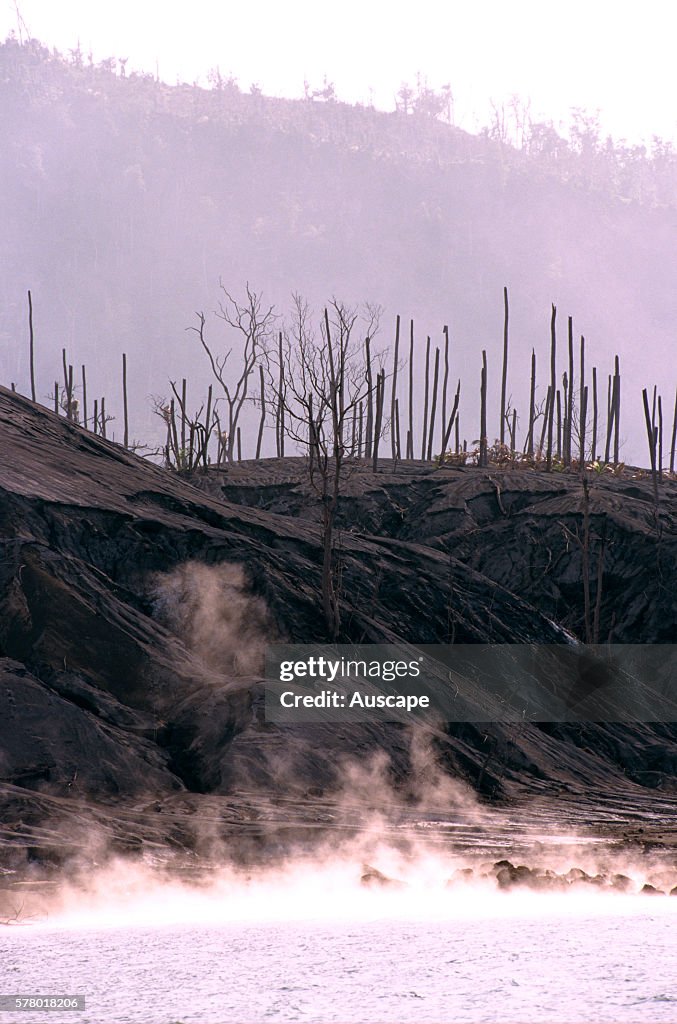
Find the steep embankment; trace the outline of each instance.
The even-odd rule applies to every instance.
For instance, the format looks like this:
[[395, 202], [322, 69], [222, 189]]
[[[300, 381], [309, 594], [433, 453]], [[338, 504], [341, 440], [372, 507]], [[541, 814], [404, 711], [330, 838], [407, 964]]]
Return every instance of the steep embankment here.
[[[231, 804], [242, 793], [317, 798], [340, 782], [341, 765], [379, 755], [392, 786], [406, 794], [415, 792], [421, 777], [456, 776], [489, 795], [502, 796], [528, 791], [606, 791], [643, 785], [669, 787], [676, 766], [677, 736], [674, 726], [499, 727], [450, 726], [413, 741], [407, 725], [275, 727], [265, 721], [257, 660], [264, 643], [275, 637], [306, 643], [323, 638], [320, 593], [321, 537], [296, 463], [243, 464], [196, 480], [212, 495], [0, 388], [0, 793], [5, 843], [33, 849], [40, 858], [50, 843], [60, 849], [94, 800], [98, 819], [117, 842], [195, 842], [195, 808], [208, 808], [216, 834], [252, 826]], [[411, 465], [377, 475], [360, 470], [349, 478], [341, 514], [342, 609], [347, 638], [364, 642], [561, 642], [565, 635], [557, 618], [573, 629], [580, 625], [576, 552], [560, 523], [577, 528], [580, 484], [564, 477], [422, 468]], [[605, 580], [613, 599], [601, 622], [621, 641], [664, 642], [675, 635], [675, 484], [668, 485], [657, 514], [644, 483], [610, 480], [594, 488], [593, 513], [607, 522]], [[57, 832], [35, 832], [49, 820]]]

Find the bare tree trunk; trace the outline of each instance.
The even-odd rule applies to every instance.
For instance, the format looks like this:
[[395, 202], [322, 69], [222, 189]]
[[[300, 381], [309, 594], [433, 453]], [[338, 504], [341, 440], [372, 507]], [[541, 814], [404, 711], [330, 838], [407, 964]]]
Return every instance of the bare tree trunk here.
[[217, 431], [217, 464], [220, 465], [226, 459], [226, 448], [223, 441], [223, 434], [221, 422], [218, 414], [215, 409], [214, 417]]
[[362, 401], [359, 402], [359, 416], [358, 439], [358, 458], [362, 460], [364, 450], [363, 446], [364, 410]]
[[356, 455], [357, 421], [357, 405], [353, 405], [352, 416], [352, 421], [351, 442], [350, 453], [353, 459]]
[[258, 462], [260, 458], [262, 441], [266, 415], [265, 395], [264, 374], [263, 365], [259, 364], [260, 374], [260, 383], [261, 405], [261, 416], [257, 440], [256, 455], [255, 457]]
[[444, 359], [444, 372], [442, 394], [441, 443], [441, 451], [445, 450], [443, 445], [446, 421], [447, 405], [447, 395], [449, 371], [449, 336], [448, 325], [444, 325], [443, 330], [445, 340]]
[[284, 457], [284, 446], [285, 428], [284, 411], [283, 390], [284, 386], [283, 365], [283, 343], [282, 332], [280, 331], [278, 337], [279, 372], [278, 389], [277, 424], [278, 435], [277, 436], [277, 455], [280, 459]]
[[33, 312], [31, 291], [28, 289], [29, 325], [29, 362], [30, 372], [31, 398], [34, 403], [36, 400], [35, 374], [34, 365], [34, 340], [33, 317]]
[[88, 426], [87, 394], [86, 371], [84, 363], [81, 368], [82, 374], [83, 402], [83, 423], [86, 430]]
[[414, 460], [413, 436], [413, 389], [414, 367], [414, 322], [412, 318], [410, 322], [410, 342], [409, 365], [409, 396], [408, 419], [407, 450], [406, 458], [410, 460]]
[[508, 294], [507, 287], [504, 287], [504, 320], [503, 343], [503, 358], [502, 369], [501, 392], [500, 427], [500, 443], [502, 446], [505, 442], [506, 393], [507, 389], [508, 353], [508, 337], [509, 317]]
[[179, 448], [178, 436], [176, 424], [175, 407], [175, 401], [172, 397], [170, 404], [170, 429], [171, 445], [174, 453], [175, 465], [177, 471], [193, 468], [189, 465], [187, 468]]
[[647, 389], [643, 389], [642, 393], [649, 449], [652, 478], [655, 502], [658, 503], [658, 486], [656, 460], [656, 438], [652, 424], [649, 408]]
[[663, 424], [662, 399], [660, 395], [658, 397], [658, 464], [657, 466], [659, 483], [662, 483], [663, 450]]
[[432, 403], [430, 421], [428, 436], [428, 445], [427, 458], [429, 462], [432, 458], [432, 454], [437, 397], [439, 372], [440, 350], [436, 346], [435, 355], [435, 359], [433, 381], [433, 388]]
[[550, 416], [551, 408], [553, 403], [552, 398], [553, 393], [551, 385], [548, 385], [548, 387], [544, 412], [544, 419], [540, 438], [539, 451], [542, 455], [545, 449], [546, 437], [550, 421]]
[[573, 321], [571, 315], [568, 319], [568, 347], [569, 363], [568, 388], [566, 410], [565, 453], [565, 463], [567, 467], [570, 467], [572, 459], [572, 439], [574, 396], [574, 356], [573, 333]]
[[59, 412], [59, 402], [58, 387], [58, 383], [59, 382], [55, 381], [54, 394], [54, 411], [58, 416]]
[[596, 367], [593, 367], [592, 372], [593, 404], [592, 446], [591, 455], [592, 462], [596, 462], [597, 450], [598, 418], [597, 374]]
[[384, 371], [380, 371], [377, 377], [376, 396], [375, 424], [373, 442], [373, 471], [375, 474], [378, 470], [378, 455], [381, 430], [384, 399], [385, 378]]
[[675, 396], [675, 400], [672, 431], [670, 455], [670, 474], [674, 473], [675, 465], [675, 453], [677, 438], [677, 389], [676, 387]]
[[187, 397], [187, 381], [183, 377], [182, 382], [181, 413], [181, 450], [185, 456], [186, 450], [186, 419]]
[[614, 407], [612, 393], [612, 377], [609, 373], [608, 377], [607, 400], [607, 428], [604, 461], [607, 465], [610, 461], [610, 456], [611, 440], [613, 425], [613, 417]]
[[128, 450], [129, 444], [128, 415], [127, 377], [127, 364], [126, 353], [122, 353], [122, 372], [123, 394], [123, 409], [124, 439], [124, 448]]
[[562, 406], [561, 393], [559, 389], [557, 389], [556, 398], [557, 415], [556, 432], [556, 455], [559, 460], [562, 455]]
[[459, 378], [458, 382], [451, 414], [444, 434], [440, 456], [443, 458], [446, 451], [451, 433], [455, 420], [458, 427], [457, 414], [460, 397], [460, 389], [461, 383]]
[[365, 456], [368, 460], [372, 455], [372, 446], [374, 434], [374, 394], [372, 370], [370, 347], [370, 338], [367, 336], [365, 340], [365, 354], [366, 370], [367, 392], [366, 396], [367, 404], [365, 439]]
[[530, 391], [529, 420], [527, 442], [527, 454], [533, 456], [534, 450], [534, 443], [535, 407], [536, 368], [536, 358], [535, 351], [532, 347], [531, 364]]
[[582, 469], [585, 460], [585, 445], [587, 409], [587, 388], [585, 384], [585, 340], [582, 334], [580, 340], [580, 387], [579, 410], [579, 431], [580, 435], [579, 460]]
[[106, 419], [105, 412], [105, 398], [106, 397], [102, 396], [100, 405], [101, 409], [101, 432], [104, 439], [106, 439], [107, 435]]
[[395, 461], [399, 461], [401, 458], [400, 435], [399, 406], [399, 401], [396, 397], [395, 401], [394, 416], [395, 453]]
[[427, 442], [428, 418], [429, 396], [429, 375], [430, 353], [430, 338], [428, 335], [426, 345], [425, 374], [424, 399], [424, 409], [422, 429], [422, 437], [421, 460], [425, 460], [426, 456]]
[[615, 359], [614, 392], [614, 465], [618, 467], [619, 461], [619, 447], [620, 415], [621, 382], [619, 364], [619, 358], [616, 354]]
[[480, 429], [479, 466], [484, 467], [488, 465], [487, 411], [487, 363], [486, 350], [482, 350], [482, 363], [480, 393]]
[[393, 367], [392, 392], [391, 395], [391, 452], [393, 460], [397, 458], [396, 449], [395, 424], [395, 409], [397, 389], [397, 380], [399, 351], [400, 329], [400, 314], [396, 315], [396, 328]]
[[[68, 420], [71, 421], [72, 389], [69, 385], [69, 373], [66, 355], [66, 349], [62, 348], [62, 356], [64, 380], [64, 390], [66, 397], [66, 415]], [[72, 374], [71, 376], [71, 383], [72, 381]]]
[[94, 400], [93, 423], [93, 432], [96, 436], [98, 433], [98, 400], [96, 399]]
[[204, 435], [202, 455], [203, 468], [206, 470], [209, 464], [208, 450], [212, 429], [212, 385], [210, 384], [208, 388], [207, 403], [204, 426]]
[[551, 471], [552, 465], [553, 439], [553, 433], [556, 387], [556, 308], [553, 303], [551, 318], [551, 371], [550, 375], [551, 399], [548, 421], [548, 441], [546, 457], [546, 464], [547, 471]]
[[587, 408], [588, 402], [588, 387], [584, 386], [580, 403], [580, 442], [579, 461], [581, 472], [585, 471], [585, 453], [586, 431]]

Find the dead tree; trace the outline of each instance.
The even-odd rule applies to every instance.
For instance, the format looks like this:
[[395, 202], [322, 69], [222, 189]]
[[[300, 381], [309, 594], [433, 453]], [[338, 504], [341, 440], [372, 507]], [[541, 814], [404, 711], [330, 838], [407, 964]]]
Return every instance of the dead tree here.
[[30, 374], [31, 396], [32, 401], [36, 403], [35, 371], [34, 364], [34, 339], [33, 316], [33, 311], [31, 291], [28, 289], [29, 325], [29, 360]]
[[408, 430], [407, 439], [406, 458], [410, 460], [414, 460], [414, 452], [413, 413], [413, 391], [414, 369], [414, 322], [412, 318], [410, 322], [410, 339], [409, 362], [409, 392], [408, 415]]
[[396, 315], [396, 327], [393, 363], [391, 400], [391, 422], [392, 426], [391, 433], [391, 453], [394, 461], [398, 456], [396, 442], [396, 433], [395, 429], [396, 417], [397, 389], [397, 380], [399, 351], [400, 329], [400, 314]]
[[506, 287], [504, 287], [504, 320], [503, 343], [503, 357], [502, 368], [501, 391], [500, 426], [500, 443], [502, 446], [505, 442], [506, 395], [507, 385], [508, 357], [508, 339], [509, 317], [508, 292]]
[[78, 422], [78, 414], [77, 401], [74, 396], [73, 371], [73, 366], [67, 363], [66, 352], [65, 347], [62, 351], [62, 356], [64, 380], [64, 388], [62, 400], [64, 403], [64, 409], [68, 420]]
[[677, 438], [677, 389], [676, 387], [675, 395], [675, 399], [671, 440], [670, 457], [670, 473], [673, 474], [675, 470], [675, 450]]
[[654, 499], [657, 505], [658, 499], [658, 494], [657, 453], [657, 438], [650, 411], [649, 406], [647, 389], [643, 389], [642, 394], [649, 449], [651, 471], [654, 495]]
[[[172, 468], [180, 472], [191, 472], [201, 464], [205, 470], [209, 464], [209, 447], [215, 431], [218, 438], [218, 448], [217, 461], [221, 461], [224, 443], [217, 411], [218, 400], [214, 403], [212, 384], [208, 387], [207, 398], [193, 415], [189, 414], [187, 403], [187, 393], [184, 379], [180, 392], [175, 382], [170, 381], [173, 397], [168, 401], [164, 398], [153, 398], [153, 411], [164, 421], [166, 428], [166, 437], [164, 446], [165, 462], [167, 468]], [[181, 426], [176, 426], [178, 418]]]
[[658, 458], [657, 462], [658, 482], [662, 484], [663, 448], [663, 423], [662, 402], [662, 398], [659, 394], [658, 399]]
[[485, 467], [488, 465], [488, 448], [487, 425], [487, 360], [486, 351], [482, 350], [482, 364], [480, 388], [480, 428], [479, 447], [478, 466]]
[[432, 458], [432, 455], [437, 398], [439, 371], [440, 351], [438, 346], [435, 350], [435, 359], [433, 379], [433, 389], [429, 428], [428, 433], [428, 440], [427, 459], [429, 462]]
[[597, 381], [597, 370], [593, 365], [592, 374], [593, 404], [592, 438], [591, 455], [591, 459], [593, 463], [596, 461], [596, 455], [598, 431], [598, 404]]
[[553, 439], [553, 433], [556, 389], [556, 308], [553, 303], [551, 317], [551, 358], [550, 391], [551, 395], [547, 425], [548, 429], [548, 434], [546, 458], [546, 467], [549, 472], [552, 467]]
[[257, 364], [267, 353], [276, 316], [273, 307], [263, 308], [261, 296], [251, 290], [247, 282], [246, 289], [246, 300], [240, 303], [220, 284], [227, 301], [221, 303], [216, 316], [239, 333], [241, 341], [239, 376], [236, 381], [227, 376], [227, 365], [232, 352], [231, 348], [222, 356], [218, 356], [206, 338], [206, 319], [203, 312], [197, 313], [198, 327], [188, 328], [197, 334], [201, 345], [208, 357], [212, 372], [222, 390], [226, 408], [226, 431], [227, 435], [226, 458], [231, 462], [234, 456], [239, 418], [248, 397], [249, 382]]
[[259, 365], [260, 375], [260, 395], [261, 415], [257, 440], [256, 453], [256, 460], [260, 460], [262, 442], [266, 416], [265, 386], [264, 375], [264, 369], [262, 364]]
[[444, 439], [447, 408], [447, 396], [449, 373], [449, 333], [448, 326], [444, 324], [443, 331], [445, 340], [444, 355], [444, 372], [442, 392], [441, 442], [441, 452], [444, 452]]
[[[365, 360], [363, 346], [355, 343], [357, 312], [336, 299], [325, 309], [318, 335], [312, 327], [308, 305], [298, 296], [294, 296], [295, 309], [292, 325], [284, 331], [282, 350], [282, 370], [287, 387], [282, 400], [286, 435], [307, 453], [308, 480], [319, 500], [321, 517], [322, 561], [321, 587], [323, 612], [329, 636], [334, 640], [339, 636], [341, 623], [335, 543], [337, 509], [346, 474], [350, 451], [349, 427], [354, 413], [371, 395], [369, 380], [373, 371], [373, 362]], [[385, 391], [385, 371], [380, 370], [378, 377], [374, 455], [378, 457], [378, 444]], [[279, 374], [275, 353], [268, 353], [268, 383], [274, 394]], [[370, 308], [367, 338], [373, 338], [378, 328], [378, 307]]]
[[372, 465], [374, 473], [378, 472], [379, 445], [382, 432], [383, 414], [383, 410], [385, 390], [385, 375], [384, 371], [380, 371], [377, 377], [375, 400], [375, 423], [373, 443], [373, 461]]
[[621, 379], [619, 365], [619, 358], [616, 354], [615, 359], [614, 390], [614, 464], [617, 467], [619, 463], [619, 446], [620, 424]]
[[373, 404], [374, 401], [372, 369], [370, 345], [371, 340], [368, 331], [365, 338], [365, 366], [367, 389], [366, 401], [367, 405], [365, 432], [365, 456], [368, 460], [372, 455], [374, 411]]
[[535, 414], [536, 363], [536, 358], [535, 351], [532, 347], [531, 364], [530, 387], [529, 422], [526, 447], [526, 454], [530, 456], [534, 455], [534, 436]]
[[573, 320], [570, 315], [568, 318], [568, 355], [569, 359], [568, 382], [568, 389], [565, 395], [565, 425], [564, 448], [564, 462], [567, 467], [571, 466], [572, 456], [572, 433], [574, 409], [574, 356], [573, 333]]
[[585, 340], [583, 335], [581, 335], [580, 342], [580, 385], [579, 418], [580, 446], [579, 453], [579, 462], [582, 472], [584, 469], [586, 453], [585, 447], [587, 419], [588, 389], [585, 383]]
[[88, 426], [87, 388], [86, 373], [86, 368], [83, 363], [81, 368], [82, 382], [83, 404], [83, 424], [86, 430]]
[[426, 342], [425, 374], [424, 395], [424, 405], [423, 414], [422, 435], [421, 460], [425, 460], [427, 452], [428, 409], [429, 405], [429, 379], [430, 357], [430, 348], [431, 340], [429, 335]]
[[127, 361], [126, 354], [122, 353], [122, 374], [123, 396], [123, 417], [124, 429], [123, 440], [124, 448], [128, 450], [129, 444], [128, 413], [127, 380]]
[[[440, 455], [440, 462], [443, 461], [451, 434], [452, 429], [455, 423], [458, 430], [458, 423], [457, 416], [460, 397], [461, 382], [459, 377], [452, 410], [442, 440], [442, 447]], [[458, 437], [457, 435], [456, 448], [458, 451]]]
[[284, 381], [282, 350], [283, 339], [282, 332], [278, 331], [278, 357], [279, 365], [278, 390], [278, 399], [276, 405], [276, 449], [278, 458], [284, 458], [285, 425], [284, 410], [285, 380]]

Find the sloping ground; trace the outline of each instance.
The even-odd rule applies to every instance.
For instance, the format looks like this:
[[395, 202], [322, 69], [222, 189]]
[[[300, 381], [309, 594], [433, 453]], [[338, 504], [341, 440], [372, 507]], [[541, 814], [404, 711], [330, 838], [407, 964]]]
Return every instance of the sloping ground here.
[[[391, 795], [448, 811], [454, 802], [444, 780], [455, 776], [493, 798], [537, 792], [607, 793], [647, 786], [669, 789], [676, 773], [677, 729], [670, 725], [558, 727], [453, 725], [424, 732], [403, 724], [277, 727], [265, 721], [259, 659], [264, 644], [275, 637], [301, 643], [325, 639], [320, 600], [321, 546], [314, 503], [301, 481], [300, 462], [234, 466], [195, 480], [211, 494], [83, 431], [11, 392], [0, 389], [0, 802], [4, 827], [0, 849], [63, 857], [73, 825], [88, 805], [123, 846], [125, 814], [134, 822], [132, 844], [171, 842], [188, 847], [198, 842], [199, 804], [221, 794], [223, 813], [213, 812], [213, 833], [233, 834], [247, 818], [247, 800], [317, 799], [367, 772], [375, 755], [381, 758], [378, 777]], [[561, 477], [440, 470], [412, 465], [377, 475], [361, 471], [352, 475], [341, 512], [342, 613], [347, 638], [355, 641], [560, 643], [568, 637], [552, 613], [576, 590], [576, 549], [559, 522], [580, 528], [579, 482]], [[616, 586], [614, 637], [646, 643], [675, 636], [675, 484], [668, 485], [656, 514], [643, 484], [613, 480], [594, 488], [592, 515], [607, 519], [608, 581]], [[192, 815], [177, 825], [176, 801], [187, 800]], [[576, 627], [576, 608], [569, 604], [560, 618]], [[323, 822], [313, 810], [312, 829]]]
[[[677, 636], [677, 480], [664, 480], [656, 507], [650, 479], [629, 469], [624, 475], [588, 472], [589, 507], [578, 475], [499, 468], [431, 467], [430, 463], [381, 461], [377, 475], [368, 467], [347, 468], [339, 519], [345, 532], [375, 534], [435, 548], [506, 588], [579, 637], [584, 638], [583, 540], [586, 514], [589, 522], [589, 579], [592, 602], [596, 601], [600, 559], [602, 564], [599, 642], [671, 644]], [[193, 478], [196, 485], [228, 500], [282, 514], [317, 518], [317, 501], [304, 480], [303, 467], [292, 460], [241, 463]]]

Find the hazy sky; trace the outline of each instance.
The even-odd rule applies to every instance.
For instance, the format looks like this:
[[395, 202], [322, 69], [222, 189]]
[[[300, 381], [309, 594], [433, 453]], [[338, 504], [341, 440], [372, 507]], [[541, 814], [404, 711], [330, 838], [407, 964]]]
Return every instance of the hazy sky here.
[[531, 101], [531, 116], [567, 124], [572, 106], [600, 112], [603, 129], [618, 138], [650, 141], [653, 134], [677, 139], [677, 67], [670, 5], [663, 0], [608, 4], [595, 0], [462, 0], [393, 0], [389, 3], [366, 0], [340, 0], [331, 4], [318, 0], [173, 0], [0, 0], [0, 35], [18, 27], [17, 6], [30, 35], [65, 52], [79, 44], [97, 60], [107, 56], [128, 57], [128, 69], [159, 70], [162, 79], [206, 82], [207, 71], [218, 65], [223, 74], [234, 73], [243, 89], [255, 82], [269, 95], [302, 96], [304, 79], [319, 88], [326, 72], [340, 99], [370, 101], [384, 109], [393, 109], [395, 95], [403, 79], [413, 83], [419, 71], [435, 89], [449, 82], [455, 98], [455, 122], [470, 131], [491, 119], [491, 100], [498, 106], [514, 94]]

